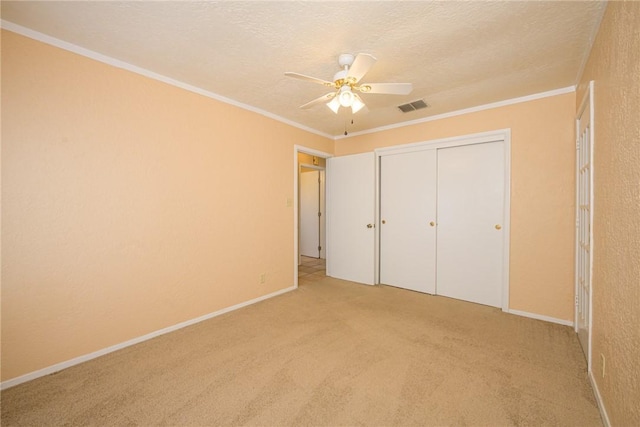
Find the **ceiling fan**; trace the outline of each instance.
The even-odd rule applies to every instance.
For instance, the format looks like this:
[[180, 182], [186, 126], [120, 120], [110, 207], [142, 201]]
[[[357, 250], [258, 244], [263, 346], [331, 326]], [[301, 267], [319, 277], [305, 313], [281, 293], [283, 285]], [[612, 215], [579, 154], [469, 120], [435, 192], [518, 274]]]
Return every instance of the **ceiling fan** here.
[[334, 90], [299, 107], [305, 109], [324, 103], [337, 115], [340, 106], [351, 107], [353, 114], [359, 111], [366, 106], [357, 93], [406, 95], [412, 91], [412, 83], [373, 83], [359, 84], [360, 80], [371, 68], [377, 60], [373, 55], [361, 53], [356, 56], [349, 54], [341, 54], [337, 60], [342, 69], [334, 75], [333, 82], [292, 72], [285, 72], [286, 76], [323, 85]]

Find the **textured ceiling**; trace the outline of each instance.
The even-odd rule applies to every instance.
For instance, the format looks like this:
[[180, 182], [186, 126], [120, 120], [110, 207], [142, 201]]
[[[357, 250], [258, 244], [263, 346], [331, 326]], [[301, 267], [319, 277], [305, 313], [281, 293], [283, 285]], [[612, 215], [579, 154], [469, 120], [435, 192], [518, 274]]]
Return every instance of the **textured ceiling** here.
[[[220, 95], [330, 135], [361, 131], [574, 85], [584, 62], [606, 4], [598, 1], [445, 2], [302, 2], [246, 1], [188, 2], [2, 1], [1, 19]], [[292, 71], [328, 80], [339, 70], [337, 58], [340, 53], [371, 53], [379, 59], [362, 82], [410, 82], [415, 88], [410, 95], [362, 95], [370, 111], [352, 115], [345, 109], [337, 116], [323, 105], [300, 111], [299, 106], [327, 92], [323, 86], [288, 78], [282, 73]], [[402, 114], [397, 105], [423, 98], [430, 108]]]

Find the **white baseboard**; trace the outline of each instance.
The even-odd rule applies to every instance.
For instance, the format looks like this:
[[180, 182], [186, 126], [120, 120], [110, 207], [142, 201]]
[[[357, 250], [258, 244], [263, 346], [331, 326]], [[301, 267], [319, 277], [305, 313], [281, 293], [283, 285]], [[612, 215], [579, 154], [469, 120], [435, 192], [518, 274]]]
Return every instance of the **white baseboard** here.
[[[588, 376], [594, 392], [599, 411], [600, 412], [604, 427], [609, 427], [611, 426], [607, 412], [596, 382], [592, 372], [588, 372]], [[574, 326], [573, 322], [537, 314], [516, 310], [507, 310], [508, 313], [550, 322], [573, 327]]]
[[521, 316], [549, 322], [573, 327], [575, 322], [555, 318], [548, 316], [522, 311], [518, 310], [510, 309], [506, 312], [512, 314]]
[[282, 294], [296, 289], [295, 285], [281, 290], [247, 301], [174, 325], [162, 329], [103, 349], [56, 364], [0, 383], [0, 390], [4, 390], [11, 387], [57, 372], [70, 367], [96, 358], [104, 355], [148, 340], [212, 318], [256, 303]]
[[600, 412], [604, 427], [610, 427], [611, 425], [607, 412], [596, 382], [592, 372], [589, 372], [589, 377], [595, 396], [598, 407]]

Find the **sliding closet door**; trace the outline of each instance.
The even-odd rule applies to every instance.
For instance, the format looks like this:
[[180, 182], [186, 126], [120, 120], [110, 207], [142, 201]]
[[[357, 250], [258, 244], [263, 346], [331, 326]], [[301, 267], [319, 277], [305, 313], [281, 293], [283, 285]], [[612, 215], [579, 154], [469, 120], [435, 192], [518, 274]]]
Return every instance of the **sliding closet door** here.
[[504, 142], [493, 142], [438, 149], [438, 181], [437, 214], [438, 243], [437, 250], [437, 293], [441, 295], [498, 307], [502, 306], [503, 239], [502, 230], [504, 210], [505, 178]]
[[380, 283], [427, 293], [435, 294], [436, 196], [436, 149], [381, 156], [380, 165]]

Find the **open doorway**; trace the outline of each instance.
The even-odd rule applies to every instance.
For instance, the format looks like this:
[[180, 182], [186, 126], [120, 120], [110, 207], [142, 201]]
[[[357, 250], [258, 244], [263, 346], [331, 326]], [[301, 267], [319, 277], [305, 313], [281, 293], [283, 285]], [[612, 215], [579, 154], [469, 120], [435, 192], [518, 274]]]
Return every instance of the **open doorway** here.
[[323, 166], [324, 160], [313, 155], [313, 166], [302, 162], [307, 155], [300, 153], [299, 198], [299, 260], [298, 273], [299, 283], [303, 284], [310, 281], [315, 281], [325, 277], [326, 271], [325, 240], [326, 242], [325, 221], [326, 216], [325, 209], [325, 170]]
[[326, 221], [325, 206], [326, 192], [325, 188], [326, 168], [326, 159], [331, 155], [318, 151], [297, 146], [295, 146], [295, 184], [294, 193], [296, 201], [294, 219], [294, 241], [295, 253], [294, 280], [296, 287], [301, 283], [313, 282], [326, 276]]
[[299, 187], [299, 252], [301, 256], [319, 259], [325, 259], [325, 240], [326, 236], [325, 227], [325, 169], [319, 166], [315, 167], [311, 167], [305, 164], [300, 164]]

